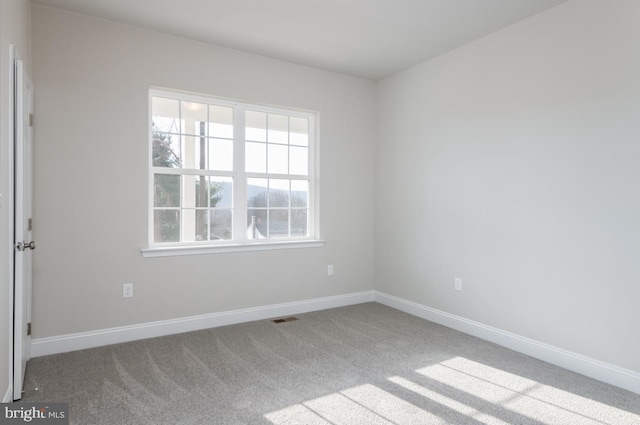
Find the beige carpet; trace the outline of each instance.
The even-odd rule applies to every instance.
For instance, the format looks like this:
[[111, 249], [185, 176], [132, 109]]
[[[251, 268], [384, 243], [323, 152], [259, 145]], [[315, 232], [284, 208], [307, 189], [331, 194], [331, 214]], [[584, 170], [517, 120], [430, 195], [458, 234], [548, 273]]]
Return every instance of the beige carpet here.
[[599, 382], [375, 303], [359, 305], [299, 315], [299, 320], [278, 324], [261, 321], [33, 359], [27, 369], [25, 401], [70, 402], [71, 424], [151, 425], [242, 424], [335, 424], [404, 424], [631, 425], [640, 425], [640, 395]]

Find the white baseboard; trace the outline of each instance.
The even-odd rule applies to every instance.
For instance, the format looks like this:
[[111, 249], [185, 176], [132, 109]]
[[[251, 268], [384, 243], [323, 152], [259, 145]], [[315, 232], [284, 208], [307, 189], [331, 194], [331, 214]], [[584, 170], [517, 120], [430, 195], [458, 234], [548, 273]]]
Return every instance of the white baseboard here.
[[640, 394], [640, 373], [626, 369], [538, 341], [438, 310], [387, 294], [375, 290], [375, 301], [396, 309], [413, 315], [457, 330], [497, 344], [527, 355], [621, 388]]
[[13, 401], [13, 390], [11, 385], [10, 384], [1, 402], [4, 403], [9, 403]]
[[97, 347], [107, 345], [204, 329], [309, 312], [374, 301], [374, 291], [365, 291], [356, 293], [257, 307], [154, 322], [147, 323], [51, 337], [33, 339], [31, 343], [31, 357], [36, 357]]

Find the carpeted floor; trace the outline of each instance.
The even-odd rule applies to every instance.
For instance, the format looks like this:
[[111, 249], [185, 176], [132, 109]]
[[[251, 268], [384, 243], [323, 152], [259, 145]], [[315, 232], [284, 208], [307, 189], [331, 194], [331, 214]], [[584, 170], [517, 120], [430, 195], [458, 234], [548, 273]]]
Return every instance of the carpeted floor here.
[[602, 383], [375, 303], [359, 305], [298, 315], [299, 320], [278, 324], [261, 321], [33, 359], [28, 364], [23, 401], [70, 402], [71, 424], [151, 425], [242, 424], [364, 424], [421, 424], [614, 425], [640, 425], [640, 395]]

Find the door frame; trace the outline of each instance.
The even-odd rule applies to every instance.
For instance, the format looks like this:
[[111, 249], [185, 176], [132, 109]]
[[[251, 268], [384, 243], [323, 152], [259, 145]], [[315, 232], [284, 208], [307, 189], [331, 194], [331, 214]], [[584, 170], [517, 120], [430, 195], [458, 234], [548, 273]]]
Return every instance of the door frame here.
[[10, 239], [6, 242], [11, 244], [10, 254], [6, 260], [8, 265], [9, 301], [9, 357], [8, 361], [9, 379], [9, 399], [2, 402], [14, 401], [14, 380], [13, 376], [14, 370], [14, 269], [14, 259], [15, 253], [13, 244], [15, 228], [14, 219], [14, 175], [15, 159], [14, 155], [15, 135], [15, 111], [16, 107], [15, 102], [15, 71], [16, 49], [14, 45], [9, 44], [9, 63], [1, 66], [8, 65], [9, 71], [9, 94], [11, 97], [11, 106], [9, 109], [9, 119], [8, 124], [9, 128], [8, 153], [8, 181], [6, 197], [8, 202], [5, 206], [8, 216], [8, 224], [10, 231]]

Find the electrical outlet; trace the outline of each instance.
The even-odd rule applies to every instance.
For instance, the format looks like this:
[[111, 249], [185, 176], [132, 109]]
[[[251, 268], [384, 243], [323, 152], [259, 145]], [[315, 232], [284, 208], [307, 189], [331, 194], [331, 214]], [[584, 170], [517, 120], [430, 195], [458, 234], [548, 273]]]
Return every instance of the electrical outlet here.
[[455, 278], [454, 281], [454, 289], [458, 291], [462, 291], [462, 279], [460, 278]]
[[334, 266], [332, 265], [328, 265], [327, 268], [327, 275], [330, 276], [334, 275]]
[[123, 298], [128, 298], [133, 297], [133, 283], [127, 283], [123, 284]]

